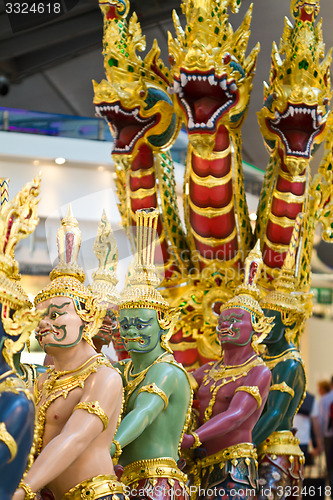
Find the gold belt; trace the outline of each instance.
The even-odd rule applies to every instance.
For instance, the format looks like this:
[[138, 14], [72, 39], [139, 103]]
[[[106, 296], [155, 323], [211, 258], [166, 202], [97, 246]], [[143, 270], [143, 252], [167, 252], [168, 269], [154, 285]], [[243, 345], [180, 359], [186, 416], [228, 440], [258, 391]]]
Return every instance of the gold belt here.
[[224, 463], [231, 460], [236, 460], [240, 458], [253, 458], [255, 461], [257, 458], [257, 454], [253, 444], [251, 443], [239, 443], [241, 444], [234, 445], [224, 449], [216, 453], [217, 454], [210, 455], [198, 461], [200, 464], [200, 468], [204, 468], [208, 467], [212, 465]]
[[291, 455], [303, 457], [303, 453], [299, 446], [300, 440], [294, 436], [291, 431], [276, 431], [271, 434], [264, 442], [259, 445], [258, 450], [259, 458], [266, 454], [275, 455]]
[[[101, 499], [108, 495], [116, 495], [117, 493], [123, 495], [127, 498], [125, 494], [124, 485], [117, 480], [116, 476], [112, 475], [99, 475], [84, 481], [70, 489], [62, 498], [62, 500], [82, 500], [83, 498], [89, 500], [94, 500]], [[117, 500], [117, 497], [113, 497], [113, 500]]]
[[121, 480], [125, 485], [129, 485], [142, 479], [159, 478], [168, 478], [179, 481], [182, 484], [186, 484], [187, 480], [187, 476], [180, 471], [175, 460], [170, 458], [156, 458], [154, 459], [138, 460], [124, 467], [124, 471]]

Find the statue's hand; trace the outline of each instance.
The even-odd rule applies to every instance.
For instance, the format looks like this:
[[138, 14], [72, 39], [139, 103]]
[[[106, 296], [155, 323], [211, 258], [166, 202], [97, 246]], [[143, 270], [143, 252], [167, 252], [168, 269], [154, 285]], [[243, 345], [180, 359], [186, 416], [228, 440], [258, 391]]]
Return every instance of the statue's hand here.
[[190, 448], [194, 443], [195, 441], [193, 435], [188, 434], [184, 434], [181, 446], [182, 449], [186, 448]]
[[24, 500], [25, 498], [25, 493], [23, 489], [22, 488], [18, 488], [14, 494], [12, 498], [12, 500]]

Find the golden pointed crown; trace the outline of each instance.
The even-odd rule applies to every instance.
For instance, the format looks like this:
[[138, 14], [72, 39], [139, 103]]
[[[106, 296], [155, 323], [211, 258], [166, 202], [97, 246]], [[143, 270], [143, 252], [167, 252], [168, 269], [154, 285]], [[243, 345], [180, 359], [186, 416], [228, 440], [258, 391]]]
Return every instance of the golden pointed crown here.
[[71, 209], [69, 204], [67, 215], [62, 219], [61, 224], [57, 232], [57, 246], [59, 262], [51, 272], [50, 275], [51, 283], [36, 295], [35, 300], [36, 305], [41, 302], [47, 300], [52, 297], [59, 296], [66, 296], [84, 302], [93, 295], [83, 284], [85, 280], [85, 274], [83, 269], [77, 264], [77, 260], [81, 244], [81, 233], [78, 222], [73, 215]]
[[244, 279], [242, 284], [236, 289], [234, 297], [232, 298], [222, 305], [220, 312], [227, 309], [236, 308], [242, 309], [250, 313], [252, 318], [252, 326], [257, 333], [263, 334], [262, 340], [269, 333], [273, 326], [272, 322], [274, 318], [265, 317], [263, 310], [259, 303], [260, 291], [256, 284], [261, 272], [263, 264], [262, 255], [260, 249], [260, 240], [257, 240], [255, 247], [250, 251], [245, 261]]
[[[324, 116], [327, 112], [325, 107], [331, 97], [330, 88], [330, 67], [332, 58], [331, 49], [325, 57], [325, 47], [322, 34], [322, 24], [321, 20], [315, 26], [315, 19], [316, 3], [319, 11], [319, 2], [309, 2], [308, 6], [314, 9], [311, 20], [304, 20], [298, 5], [298, 7], [292, 5], [292, 13], [295, 20], [295, 26], [286, 17], [284, 30], [279, 49], [273, 44], [269, 85], [265, 84], [264, 93], [265, 100], [269, 96], [274, 94], [278, 97], [283, 94], [283, 89], [286, 84], [291, 87], [289, 99], [292, 103], [297, 104], [305, 102], [309, 105], [316, 104], [318, 99], [320, 106], [320, 111]], [[317, 89], [311, 93], [310, 89]], [[292, 2], [298, 4], [302, 2]], [[326, 99], [326, 104], [322, 104]]]
[[78, 222], [73, 215], [69, 204], [67, 215], [62, 219], [60, 228], [57, 233], [57, 246], [59, 261], [50, 274], [51, 283], [37, 294], [34, 301], [35, 305], [54, 297], [67, 297], [72, 299], [77, 313], [82, 320], [91, 325], [85, 329], [83, 337], [89, 344], [93, 346], [91, 338], [95, 333], [105, 314], [105, 309], [101, 310], [97, 315], [97, 303], [96, 299], [88, 288], [84, 286], [85, 276], [84, 270], [77, 264], [77, 260], [81, 244], [81, 233]]
[[274, 281], [273, 284], [274, 290], [268, 293], [260, 302], [262, 308], [267, 309], [275, 310], [279, 312], [296, 313], [302, 314], [304, 308], [303, 307], [301, 301], [301, 296], [296, 291], [297, 287], [297, 283], [295, 275], [296, 271], [296, 259], [299, 240], [300, 240], [302, 224], [304, 219], [304, 213], [299, 213], [297, 217], [288, 249], [284, 262], [279, 275]]
[[[252, 5], [248, 10], [240, 27], [234, 32], [229, 20], [228, 3], [234, 12], [239, 2], [231, 0], [193, 0], [189, 1], [183, 0], [181, 6], [187, 20], [187, 25], [185, 31], [182, 27], [176, 11], [173, 12], [173, 20], [177, 38], [173, 38], [168, 32], [169, 54], [169, 60], [175, 74], [179, 73], [181, 67], [185, 66], [189, 70], [210, 70], [213, 66], [217, 75], [227, 72], [231, 72], [235, 69], [242, 72], [242, 78], [249, 74], [252, 70], [259, 50], [259, 44], [254, 48], [249, 56], [245, 57], [250, 33], [249, 29], [252, 13]], [[228, 54], [227, 60], [224, 58]]]
[[160, 279], [157, 274], [154, 262], [157, 231], [157, 225], [159, 213], [157, 209], [151, 208], [149, 209], [143, 209], [135, 211], [136, 219], [136, 229], [137, 233], [136, 244], [136, 261], [130, 276], [127, 281], [127, 288], [121, 293], [120, 309], [131, 308], [147, 308], [161, 310], [167, 310], [169, 305], [156, 288], [160, 284]]
[[116, 271], [118, 263], [118, 251], [116, 241], [109, 221], [104, 210], [99, 224], [96, 238], [93, 249], [99, 263], [98, 270], [92, 274], [93, 281], [92, 285], [88, 287], [97, 298], [98, 302], [118, 304], [120, 296], [116, 289], [116, 286], [118, 282]]
[[171, 335], [177, 316], [178, 310], [171, 307], [156, 288], [162, 279], [157, 275], [154, 263], [158, 216], [159, 214], [158, 210], [154, 208], [149, 209], [143, 209], [135, 211], [136, 217], [136, 224], [137, 234], [136, 243], [137, 247], [136, 262], [132, 273], [128, 279], [128, 285], [121, 294], [120, 303], [120, 309], [131, 309], [136, 308], [153, 309], [157, 311], [158, 321], [162, 329], [169, 330]]
[[1, 249], [0, 258], [0, 297], [2, 303], [9, 303], [11, 308], [16, 309], [32, 305], [27, 295], [19, 284], [18, 264], [15, 259], [14, 252], [17, 243], [22, 239], [26, 237], [33, 232], [39, 221], [37, 214], [38, 197], [40, 192], [41, 175], [37, 175], [31, 182], [27, 183], [11, 201], [8, 200], [8, 179], [0, 178], [1, 199], [0, 220], [0, 245]]

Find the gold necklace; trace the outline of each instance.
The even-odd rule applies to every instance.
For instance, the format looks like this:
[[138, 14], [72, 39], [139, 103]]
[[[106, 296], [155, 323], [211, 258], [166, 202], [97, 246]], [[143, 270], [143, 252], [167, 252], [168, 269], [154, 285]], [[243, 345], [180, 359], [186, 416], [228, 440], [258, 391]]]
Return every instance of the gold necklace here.
[[277, 364], [286, 360], [291, 359], [298, 361], [303, 365], [303, 361], [300, 354], [296, 348], [292, 347], [277, 355], [273, 356], [264, 355], [263, 358], [266, 364], [271, 371]]
[[[217, 370], [217, 366], [219, 362], [215, 363], [205, 376], [203, 380], [204, 385], [207, 385], [213, 379], [213, 383], [210, 389], [212, 395], [207, 408], [205, 409], [204, 418], [204, 423], [210, 419], [216, 399], [217, 393], [221, 387], [237, 380], [247, 375], [247, 374], [254, 366], [263, 366], [266, 364], [256, 354], [252, 356], [245, 362], [239, 365], [220, 366]], [[222, 382], [218, 385], [216, 384], [220, 381]]]
[[[74, 369], [70, 370], [56, 371], [55, 368], [47, 370], [49, 375], [43, 385], [43, 390], [45, 390], [48, 396], [52, 392], [54, 388], [60, 385], [66, 385], [72, 379], [75, 374], [79, 372], [83, 369], [94, 360], [102, 357], [104, 355], [100, 353], [91, 357], [78, 367]], [[71, 375], [71, 377], [67, 377], [62, 380], [57, 380], [64, 375]]]
[[303, 370], [305, 383], [304, 388], [303, 394], [301, 398], [295, 413], [296, 414], [299, 410], [305, 398], [306, 394], [306, 384], [307, 386], [306, 378], [306, 374], [303, 360], [299, 351], [294, 347], [292, 347], [275, 356], [271, 356], [265, 355], [263, 356], [266, 366], [272, 371], [275, 367], [279, 363], [290, 359], [299, 362]]
[[[173, 356], [167, 352], [163, 352], [156, 360], [143, 370], [136, 374], [132, 374], [131, 371], [133, 368], [133, 363], [131, 359], [125, 367], [124, 376], [126, 383], [124, 390], [126, 393], [124, 404], [124, 412], [126, 411], [126, 407], [129, 399], [132, 394], [144, 379], [149, 369], [154, 365], [162, 361], [167, 360], [166, 356]], [[133, 381], [129, 381], [129, 377], [133, 377]]]
[[[38, 419], [35, 427], [34, 444], [36, 452], [36, 456], [39, 454], [43, 444], [43, 437], [45, 428], [46, 412], [49, 407], [54, 400], [61, 396], [66, 398], [70, 391], [78, 387], [84, 388], [84, 381], [89, 377], [91, 373], [96, 372], [100, 365], [113, 366], [101, 353], [93, 356], [78, 368], [74, 370], [70, 370], [65, 372], [72, 375], [63, 380], [55, 380], [54, 385], [51, 390], [47, 385], [47, 380], [43, 385], [39, 392], [37, 388], [37, 381], [35, 381], [34, 392], [37, 405], [40, 401], [46, 385], [46, 396], [48, 399], [38, 409]], [[88, 366], [87, 365], [89, 361], [93, 361]], [[64, 372], [58, 372], [58, 375], [60, 373], [64, 374]]]
[[220, 360], [212, 364], [212, 366], [209, 370], [205, 370], [206, 374], [203, 379], [203, 385], [207, 385], [210, 381], [212, 379], [216, 382], [220, 380], [224, 377], [232, 377], [239, 374], [239, 369], [245, 366], [258, 356], [255, 354], [252, 356], [243, 363], [238, 365], [222, 365]]

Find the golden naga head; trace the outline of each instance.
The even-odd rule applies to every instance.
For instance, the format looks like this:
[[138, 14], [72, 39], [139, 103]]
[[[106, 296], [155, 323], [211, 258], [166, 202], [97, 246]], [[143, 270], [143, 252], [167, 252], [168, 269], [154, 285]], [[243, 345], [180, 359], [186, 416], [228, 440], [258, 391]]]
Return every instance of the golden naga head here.
[[94, 90], [94, 101], [96, 113], [106, 119], [109, 124], [114, 140], [113, 154], [134, 156], [141, 145], [145, 143], [155, 150], [167, 149], [175, 139], [179, 131], [180, 123], [174, 111], [172, 100], [168, 94], [167, 89], [170, 83], [170, 74], [160, 58], [160, 49], [155, 39], [151, 49], [143, 60], [136, 52], [145, 50], [146, 43], [135, 13], [128, 22], [126, 18], [129, 8], [129, 2], [125, 0], [120, 2], [99, 1], [104, 20], [103, 54], [106, 79], [99, 83], [93, 82]]
[[319, 12], [320, 8], [319, 3], [321, 2], [318, 0], [291, 0], [291, 13], [295, 20], [299, 19], [303, 21], [308, 21], [312, 22], [317, 16]]
[[234, 32], [232, 27], [228, 20], [227, 2], [222, 2], [215, 0], [193, 0], [188, 2], [182, 1], [182, 8], [187, 20], [187, 24], [184, 30], [175, 11], [173, 17], [176, 34], [174, 39], [169, 32], [169, 58], [173, 80], [173, 86], [168, 91], [176, 96], [179, 111], [185, 118], [190, 140], [194, 147], [201, 145], [198, 135], [209, 135], [215, 137], [218, 127], [222, 124], [231, 130], [239, 128], [246, 116], [252, 85], [259, 45], [258, 44], [246, 58], [245, 54], [250, 34], [250, 25], [252, 14], [252, 5], [248, 10], [240, 27]]
[[0, 254], [0, 286], [1, 320], [5, 335], [1, 336], [0, 343], [3, 355], [7, 363], [14, 369], [13, 355], [19, 352], [40, 320], [40, 314], [30, 310], [32, 305], [27, 295], [19, 283], [18, 264], [15, 258], [14, 251], [18, 242], [32, 233], [38, 224], [37, 207], [39, 199], [41, 176], [37, 175], [31, 182], [27, 183], [11, 201], [8, 200], [8, 179], [0, 178], [1, 196], [0, 223], [0, 245], [2, 250]]
[[71, 208], [69, 205], [66, 217], [62, 219], [60, 228], [57, 233], [57, 245], [59, 261], [50, 274], [50, 283], [36, 295], [34, 302], [37, 305], [53, 297], [66, 297], [72, 299], [77, 314], [87, 325], [83, 333], [83, 337], [88, 343], [94, 347], [91, 338], [95, 334], [101, 323], [107, 309], [98, 308], [96, 298], [88, 288], [84, 286], [85, 276], [84, 270], [78, 265], [77, 261], [81, 244], [81, 232], [77, 221], [72, 214]]
[[156, 239], [156, 233], [159, 210], [151, 208], [152, 209], [143, 209], [135, 211], [136, 217], [137, 238], [136, 241], [137, 249], [135, 266], [128, 279], [127, 287], [121, 293], [119, 309], [151, 309], [156, 310], [158, 323], [162, 330], [166, 330], [166, 334], [161, 337], [161, 345], [167, 350], [171, 351], [168, 342], [173, 332], [178, 316], [178, 308], [172, 308], [157, 289], [157, 287], [160, 283], [160, 278], [157, 274], [154, 262]]
[[[294, 27], [287, 18], [279, 49], [273, 43], [272, 59], [269, 84], [264, 83], [264, 105], [258, 116], [260, 126], [267, 148], [270, 153], [279, 151], [287, 167], [292, 175], [299, 175], [307, 166], [313, 152], [324, 139], [326, 132], [326, 124], [329, 114], [329, 103], [331, 98], [330, 85], [331, 50], [325, 57], [325, 48], [322, 37], [321, 22], [314, 26], [315, 13], [319, 7], [319, 2], [300, 2], [293, 2], [292, 9], [296, 21]], [[309, 19], [303, 18], [305, 10], [309, 11]]]

